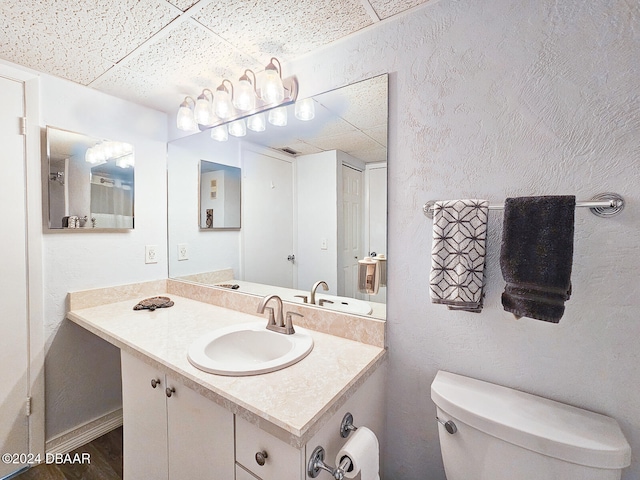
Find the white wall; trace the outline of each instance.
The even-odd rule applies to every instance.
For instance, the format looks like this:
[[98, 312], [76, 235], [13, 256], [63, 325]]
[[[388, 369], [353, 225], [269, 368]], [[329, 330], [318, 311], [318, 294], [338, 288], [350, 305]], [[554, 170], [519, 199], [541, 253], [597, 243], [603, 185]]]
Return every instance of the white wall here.
[[[338, 172], [336, 150], [296, 157], [296, 182], [298, 227], [297, 236], [297, 249], [296, 258], [299, 289], [310, 290], [314, 283], [320, 280], [326, 281], [329, 287], [329, 293], [337, 295], [337, 178]], [[321, 249], [322, 239], [326, 239], [327, 249]]]
[[[240, 268], [240, 230], [223, 231], [217, 230], [201, 231], [198, 224], [199, 162], [203, 160], [232, 166], [240, 167], [240, 142], [230, 137], [228, 142], [216, 142], [206, 134], [200, 134], [174, 141], [168, 144], [169, 192], [169, 257], [171, 278], [228, 268], [233, 268], [235, 278], [239, 278]], [[188, 244], [189, 259], [185, 261], [177, 261], [177, 244]]]
[[[85, 330], [64, 319], [67, 293], [71, 291], [165, 278], [167, 270], [166, 247], [166, 115], [57, 78], [41, 75], [41, 126], [49, 125], [94, 136], [127, 142], [134, 145], [136, 158], [135, 229], [127, 232], [113, 233], [97, 233], [57, 232], [43, 234], [44, 298], [46, 353], [45, 367], [46, 395], [46, 437], [51, 439], [68, 430], [120, 407], [121, 403], [118, 350]], [[159, 260], [157, 264], [146, 265], [143, 259], [146, 244], [158, 245]], [[29, 188], [41, 188], [39, 184]]]
[[[438, 368], [510, 386], [609, 415], [618, 420], [633, 449], [633, 464], [622, 476], [627, 480], [640, 478], [640, 367], [640, 283], [637, 276], [640, 269], [640, 98], [637, 91], [640, 74], [640, 3], [617, 0], [609, 2], [496, 0], [489, 2], [440, 0], [352, 36], [287, 66], [299, 79], [301, 98], [384, 72], [390, 72], [388, 341], [389, 353], [386, 478], [444, 480], [430, 387]], [[504, 284], [498, 265], [502, 213], [491, 211], [485, 310], [480, 314], [453, 312], [429, 302], [428, 287], [432, 222], [420, 211], [425, 200], [482, 197], [498, 202], [511, 195], [575, 194], [581, 200], [603, 191], [615, 191], [625, 196], [628, 206], [618, 218], [600, 219], [585, 209], [577, 210], [572, 297], [558, 326], [530, 319], [515, 320], [499, 303]]]

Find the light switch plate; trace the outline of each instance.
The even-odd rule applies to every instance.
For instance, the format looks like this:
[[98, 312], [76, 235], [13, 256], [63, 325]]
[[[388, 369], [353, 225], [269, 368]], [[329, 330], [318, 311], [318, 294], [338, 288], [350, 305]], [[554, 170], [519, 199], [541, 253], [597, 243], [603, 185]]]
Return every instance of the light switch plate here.
[[158, 249], [157, 245], [146, 245], [145, 248], [145, 263], [148, 264], [153, 264], [158, 263], [158, 262], [157, 253], [158, 255], [157, 249]]
[[178, 253], [178, 261], [181, 261], [188, 260], [189, 257], [188, 252], [188, 244], [179, 244], [177, 245]]

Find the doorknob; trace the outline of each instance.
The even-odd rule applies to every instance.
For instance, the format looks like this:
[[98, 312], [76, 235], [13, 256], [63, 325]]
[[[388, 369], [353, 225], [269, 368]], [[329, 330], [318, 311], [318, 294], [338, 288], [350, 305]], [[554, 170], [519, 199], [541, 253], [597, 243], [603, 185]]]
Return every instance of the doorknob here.
[[293, 263], [295, 262], [295, 255], [292, 254], [287, 257], [287, 260]]

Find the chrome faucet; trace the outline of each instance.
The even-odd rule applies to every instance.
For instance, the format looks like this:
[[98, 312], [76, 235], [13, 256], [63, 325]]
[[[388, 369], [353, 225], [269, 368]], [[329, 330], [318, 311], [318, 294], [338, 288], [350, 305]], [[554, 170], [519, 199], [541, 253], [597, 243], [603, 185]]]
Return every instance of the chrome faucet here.
[[321, 285], [323, 286], [323, 290], [328, 292], [329, 288], [325, 281], [317, 281], [313, 286], [311, 290], [310, 295], [309, 304], [316, 305], [315, 297], [317, 288]]
[[[263, 298], [261, 303], [258, 308], [257, 313], [262, 313], [266, 310], [268, 311], [269, 315], [268, 323], [266, 328], [269, 330], [289, 335], [295, 333], [295, 332], [292, 322], [292, 315], [303, 316], [294, 312], [286, 312], [286, 323], [283, 317], [283, 304], [281, 298], [277, 295], [273, 294]], [[268, 302], [272, 300], [273, 298], [277, 302], [275, 316], [274, 315], [274, 308], [266, 306]]]

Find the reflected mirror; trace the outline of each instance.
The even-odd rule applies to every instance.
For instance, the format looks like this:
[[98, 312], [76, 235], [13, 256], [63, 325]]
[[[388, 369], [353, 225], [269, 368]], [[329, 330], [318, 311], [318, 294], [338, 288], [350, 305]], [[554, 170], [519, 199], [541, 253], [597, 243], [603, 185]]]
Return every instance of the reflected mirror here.
[[96, 138], [78, 133], [47, 126], [46, 130], [48, 178], [46, 184], [46, 196], [48, 200], [48, 225], [50, 229], [96, 230], [134, 229], [134, 150], [132, 144]]
[[206, 230], [231, 229], [238, 229], [241, 225], [241, 185], [240, 168], [212, 162], [201, 160], [200, 165], [199, 196], [199, 216], [200, 228]]
[[[264, 130], [247, 128], [245, 136], [222, 135], [227, 141], [216, 141], [208, 130], [170, 142], [168, 146], [168, 203], [169, 275], [173, 278], [226, 288], [233, 286], [237, 291], [258, 295], [278, 294], [285, 301], [311, 303], [313, 285], [326, 281], [328, 291], [319, 285], [312, 296], [316, 307], [385, 319], [386, 315], [386, 282], [382, 281], [376, 294], [367, 294], [358, 290], [358, 261], [367, 256], [385, 258], [387, 231], [387, 134], [388, 75], [382, 75], [296, 102], [286, 107], [285, 127], [281, 116], [273, 124], [268, 117], [246, 125], [267, 125]], [[208, 232], [206, 214], [200, 190], [211, 197], [212, 182], [201, 182], [200, 173], [211, 163], [241, 170], [241, 229]], [[212, 224], [217, 216], [214, 208]]]

